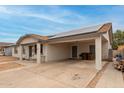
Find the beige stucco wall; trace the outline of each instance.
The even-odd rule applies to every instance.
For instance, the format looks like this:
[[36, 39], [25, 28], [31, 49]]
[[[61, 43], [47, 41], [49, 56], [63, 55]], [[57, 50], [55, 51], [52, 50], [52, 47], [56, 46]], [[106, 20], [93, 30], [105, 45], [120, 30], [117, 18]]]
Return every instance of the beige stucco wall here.
[[[110, 41], [109, 37], [110, 38], [109, 36], [109, 32], [105, 33], [104, 32], [103, 36], [106, 40], [107, 41], [102, 41], [102, 58], [105, 59], [111, 59], [109, 58], [113, 56], [112, 53], [109, 53], [109, 49], [112, 49], [112, 45], [111, 45]], [[110, 54], [110, 55], [109, 56], [109, 54]]]
[[[24, 38], [20, 43], [21, 44], [25, 44], [30, 43], [37, 42], [37, 40], [33, 38], [29, 37], [28, 38]], [[26, 54], [22, 54], [22, 57], [26, 59], [30, 58], [29, 57], [29, 49], [27, 45], [25, 47], [24, 45], [25, 53]], [[14, 46], [12, 49], [12, 56], [20, 58], [19, 57], [19, 46], [17, 47], [18, 53], [15, 54], [14, 51]], [[32, 53], [32, 59], [36, 59], [36, 54]], [[32, 51], [34, 51], [33, 49]]]
[[21, 44], [32, 43], [33, 42], [37, 42], [37, 40], [33, 38], [29, 37], [24, 39], [21, 41]]
[[[71, 46], [76, 45], [78, 46], [78, 54], [77, 53], [78, 57], [79, 57], [80, 54], [83, 52], [89, 53], [90, 52], [90, 48], [89, 47], [90, 45], [95, 45], [95, 41], [91, 41], [91, 42], [78, 42], [78, 43], [73, 43], [73, 44], [71, 44]], [[102, 59], [104, 60], [104, 59], [107, 59], [108, 58], [108, 42], [107, 41], [102, 42]], [[71, 54], [71, 53], [70, 53]], [[71, 55], [70, 56], [71, 56]]]
[[[28, 59], [29, 59], [29, 46], [24, 46], [25, 52], [25, 54], [22, 54], [23, 58]], [[36, 55], [37, 56], [34, 51], [34, 46], [32, 49], [32, 55], [31, 59], [36, 59]]]
[[[12, 56], [15, 57], [19, 57], [19, 56], [18, 52], [16, 53], [15, 54], [14, 49], [15, 47], [13, 45], [12, 50]], [[19, 52], [19, 47], [17, 45], [17, 52], [18, 50]]]
[[108, 43], [108, 49], [111, 49], [112, 47], [110, 43], [109, 35], [108, 31], [107, 33], [104, 33], [103, 35], [106, 39]]
[[63, 44], [65, 43], [61, 44], [63, 43], [55, 44], [51, 44], [47, 45], [47, 56], [46, 54], [47, 58], [47, 61], [51, 61], [62, 60], [67, 59], [72, 57], [72, 49], [71, 51], [72, 47], [73, 46], [77, 45], [78, 47], [77, 54], [79, 58], [79, 54], [83, 52], [88, 52], [89, 54], [89, 45], [94, 45], [95, 44], [93, 40], [92, 42], [81, 42], [75, 43], [77, 42], [71, 43], [67, 43]]
[[29, 47], [27, 46], [23, 47], [25, 48], [25, 55], [23, 54], [25, 59], [29, 59]]
[[86, 43], [80, 42], [78, 46], [79, 47], [78, 50], [78, 54], [79, 56], [82, 52], [86, 52], [89, 53], [90, 52], [89, 47], [91, 45], [95, 45], [95, 42], [93, 41], [91, 42], [84, 42]]
[[47, 52], [46, 57], [47, 55], [47, 61], [54, 61], [68, 59], [70, 56], [70, 49], [69, 44], [49, 44], [47, 47]]
[[[22, 54], [22, 57], [26, 59], [29, 59], [29, 50], [28, 46], [24, 46], [25, 52], [25, 54]], [[14, 47], [12, 47], [12, 56], [15, 57], [19, 58], [19, 47], [17, 47], [18, 52], [16, 53], [14, 53]], [[32, 48], [32, 57], [30, 58], [35, 59], [36, 59], [36, 54], [34, 54], [34, 50]]]
[[102, 59], [104, 60], [108, 59], [108, 51], [109, 51], [108, 47], [108, 43], [109, 42], [106, 41], [102, 42]]
[[9, 48], [5, 48], [5, 49], [4, 52], [5, 50], [5, 55], [10, 56], [12, 56], [12, 47], [7, 47]]

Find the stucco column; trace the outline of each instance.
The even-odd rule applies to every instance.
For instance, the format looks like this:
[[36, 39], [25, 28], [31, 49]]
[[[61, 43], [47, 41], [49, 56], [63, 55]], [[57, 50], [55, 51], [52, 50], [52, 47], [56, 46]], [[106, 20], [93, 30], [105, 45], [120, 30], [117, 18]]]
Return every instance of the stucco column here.
[[95, 41], [95, 62], [96, 68], [97, 70], [101, 70], [102, 66], [102, 37], [100, 36], [96, 38]]
[[19, 45], [19, 59], [22, 60], [23, 59], [22, 54], [22, 45]]
[[48, 45], [47, 44], [43, 44], [43, 54], [45, 57], [44, 61], [47, 62], [47, 53], [48, 49], [47, 51]]
[[40, 43], [37, 43], [37, 63], [41, 63], [41, 49], [40, 51], [41, 47]]
[[14, 56], [14, 47], [12, 47], [12, 56]]
[[26, 54], [26, 58], [29, 59], [29, 46], [26, 46], [26, 51], [25, 49]]

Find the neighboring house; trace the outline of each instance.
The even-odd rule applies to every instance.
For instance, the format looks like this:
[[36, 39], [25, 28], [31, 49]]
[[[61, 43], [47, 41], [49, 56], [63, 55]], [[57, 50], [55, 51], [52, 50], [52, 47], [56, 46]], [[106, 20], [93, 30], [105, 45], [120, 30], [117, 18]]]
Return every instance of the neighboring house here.
[[36, 60], [37, 63], [53, 61], [56, 61], [68, 59], [78, 59], [91, 60], [95, 60], [96, 68], [96, 69], [100, 70], [102, 67], [102, 60], [107, 60], [112, 58], [112, 54], [111, 50], [112, 50], [111, 46], [112, 42], [112, 24], [110, 23], [105, 23], [107, 24], [102, 24], [100, 25], [83, 28], [71, 31], [65, 32], [64, 32], [50, 36], [44, 36], [32, 34], [30, 34], [20, 37], [18, 41], [17, 40], [16, 45], [13, 45], [12, 54], [14, 57], [18, 57], [20, 60], [27, 59], [32, 59]]
[[8, 56], [11, 56], [12, 54], [12, 48], [10, 46], [14, 43], [1, 42], [0, 43], [0, 55], [4, 56], [2, 55], [6, 56], [4, 55]]

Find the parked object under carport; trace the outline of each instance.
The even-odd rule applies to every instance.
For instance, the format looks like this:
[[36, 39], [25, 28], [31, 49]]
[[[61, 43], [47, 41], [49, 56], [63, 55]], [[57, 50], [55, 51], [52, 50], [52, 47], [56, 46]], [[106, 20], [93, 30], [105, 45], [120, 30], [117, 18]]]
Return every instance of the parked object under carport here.
[[82, 60], [91, 60], [95, 59], [95, 54], [91, 53], [82, 53], [79, 55]]

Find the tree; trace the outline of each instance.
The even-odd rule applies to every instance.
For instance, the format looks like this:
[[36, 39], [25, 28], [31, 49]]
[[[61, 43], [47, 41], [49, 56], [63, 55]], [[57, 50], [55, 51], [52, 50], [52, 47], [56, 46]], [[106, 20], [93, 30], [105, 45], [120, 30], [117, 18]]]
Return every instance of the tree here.
[[118, 46], [117, 42], [113, 40], [112, 47], [114, 50], [117, 50]]
[[113, 44], [112, 45], [113, 49], [117, 49], [118, 47], [118, 45], [120, 45], [124, 44], [124, 31], [120, 30], [118, 30], [114, 33], [113, 34]]

